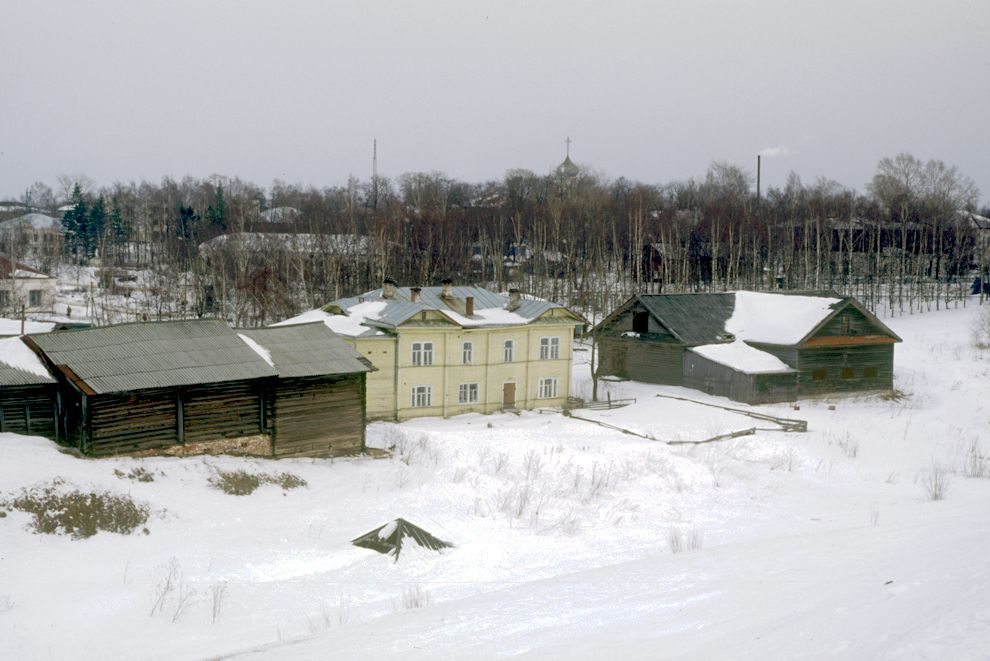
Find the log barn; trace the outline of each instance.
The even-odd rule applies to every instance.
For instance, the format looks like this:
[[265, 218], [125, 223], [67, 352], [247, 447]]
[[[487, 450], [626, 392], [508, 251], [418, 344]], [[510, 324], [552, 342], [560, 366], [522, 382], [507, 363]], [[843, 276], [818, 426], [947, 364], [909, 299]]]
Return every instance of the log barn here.
[[[178, 445], [212, 444], [214, 451], [241, 450], [255, 454], [279, 457], [277, 415], [278, 372], [264, 350], [219, 320], [134, 323], [108, 327], [25, 336], [25, 342], [33, 349], [57, 380], [57, 422], [64, 438], [87, 454], [98, 456], [166, 448]], [[338, 352], [337, 338], [324, 338], [323, 342]], [[362, 363], [360, 375], [349, 387], [357, 389], [366, 368]], [[344, 434], [344, 445], [352, 444], [352, 434]], [[353, 415], [362, 415], [359, 406]]]
[[366, 410], [366, 373], [374, 369], [368, 361], [320, 321], [303, 325], [244, 330], [240, 331], [257, 349], [268, 356], [278, 376], [271, 387], [273, 448], [275, 456], [330, 456], [358, 452], [364, 450]]
[[902, 340], [853, 298], [830, 293], [760, 293], [743, 291], [706, 294], [641, 294], [631, 297], [593, 329], [600, 353], [596, 374], [662, 384], [683, 386], [748, 403], [790, 401], [802, 397], [847, 392], [892, 390], [894, 345]]
[[43, 366], [41, 362], [17, 336], [0, 340], [0, 433], [5, 432], [43, 436], [54, 439], [56, 435], [55, 412], [55, 380]]

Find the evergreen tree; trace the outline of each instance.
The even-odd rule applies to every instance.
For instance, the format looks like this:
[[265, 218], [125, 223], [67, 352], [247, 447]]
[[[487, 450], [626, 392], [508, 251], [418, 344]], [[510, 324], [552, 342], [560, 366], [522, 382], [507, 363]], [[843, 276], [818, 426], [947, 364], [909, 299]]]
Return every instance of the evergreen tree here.
[[222, 185], [217, 185], [214, 204], [209, 206], [207, 210], [207, 218], [209, 226], [209, 230], [211, 234], [215, 231], [219, 234], [226, 231], [225, 211], [226, 211]]
[[72, 208], [63, 215], [64, 240], [69, 253], [73, 256], [74, 260], [78, 262], [80, 249], [82, 245], [82, 237], [85, 236], [88, 223], [88, 212], [86, 202], [80, 186], [77, 182], [73, 188], [70, 200]]
[[90, 210], [83, 243], [85, 257], [88, 259], [94, 257], [102, 244], [106, 218], [106, 208], [104, 196], [101, 194]]

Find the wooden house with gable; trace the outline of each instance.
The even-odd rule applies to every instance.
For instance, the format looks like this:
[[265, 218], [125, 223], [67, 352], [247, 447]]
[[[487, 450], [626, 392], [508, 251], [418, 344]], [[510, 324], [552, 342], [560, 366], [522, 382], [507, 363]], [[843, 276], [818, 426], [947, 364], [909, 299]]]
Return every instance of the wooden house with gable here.
[[597, 373], [653, 383], [683, 386], [749, 403], [788, 401], [803, 397], [834, 393], [893, 389], [894, 344], [902, 340], [853, 298], [829, 293], [802, 294], [743, 292], [701, 294], [635, 295], [605, 318], [593, 331], [600, 349]]
[[[357, 353], [324, 328], [303, 328], [290, 332], [238, 334], [218, 319], [165, 322], [151, 322], [33, 335], [24, 338], [58, 382], [56, 400], [57, 434], [90, 455], [106, 455], [167, 448], [184, 445], [211, 452], [240, 452], [265, 456], [322, 456], [363, 447], [363, 430], [356, 436], [353, 419], [363, 424], [363, 375], [370, 370]], [[314, 424], [300, 420], [312, 418], [332, 403], [340, 405], [327, 413], [321, 433], [314, 433]], [[306, 404], [288, 404], [293, 398], [306, 400]], [[353, 421], [342, 426], [337, 415]]]

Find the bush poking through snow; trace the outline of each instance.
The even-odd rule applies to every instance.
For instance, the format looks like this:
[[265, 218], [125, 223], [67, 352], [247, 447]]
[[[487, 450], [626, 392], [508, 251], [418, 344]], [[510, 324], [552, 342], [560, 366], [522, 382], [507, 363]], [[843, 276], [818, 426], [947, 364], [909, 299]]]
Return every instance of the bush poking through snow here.
[[967, 477], [985, 479], [990, 478], [990, 457], [978, 443], [974, 442], [971, 446], [964, 461], [963, 468], [963, 474]]
[[211, 609], [211, 624], [215, 625], [219, 619], [226, 597], [228, 587], [226, 581], [219, 581], [210, 585]]
[[65, 481], [57, 477], [48, 485], [24, 489], [12, 500], [1, 505], [28, 513], [33, 516], [32, 527], [36, 533], [69, 535], [74, 539], [88, 538], [101, 531], [123, 534], [129, 534], [146, 523], [149, 515], [148, 505], [136, 503], [130, 496], [103, 491], [85, 492], [76, 489], [64, 490]]
[[423, 607], [430, 604], [431, 601], [429, 593], [423, 590], [419, 584], [415, 584], [404, 588], [403, 589], [397, 610], [410, 610]]
[[974, 319], [972, 327], [973, 345], [980, 350], [990, 349], [990, 306], [981, 310]]
[[693, 551], [696, 551], [702, 549], [704, 542], [704, 535], [702, 530], [696, 527], [691, 530], [688, 541], [688, 548]]
[[852, 439], [848, 433], [847, 433], [844, 439], [840, 440], [838, 444], [847, 458], [857, 458], [859, 447], [859, 441]]
[[296, 488], [307, 486], [307, 481], [291, 473], [285, 472], [275, 474], [255, 473], [250, 473], [245, 470], [225, 471], [215, 468], [215, 473], [209, 480], [211, 486], [228, 494], [237, 496], [250, 495], [263, 484], [274, 484], [287, 491]]
[[949, 473], [944, 468], [933, 462], [932, 467], [925, 478], [922, 483], [929, 500], [932, 501], [939, 501], [945, 499], [949, 488], [951, 479]]
[[142, 466], [136, 466], [126, 473], [119, 469], [114, 469], [114, 475], [121, 479], [129, 479], [133, 481], [144, 482], [146, 483], [154, 481], [154, 476], [152, 473]]
[[668, 540], [672, 554], [680, 553], [683, 549], [683, 538], [681, 530], [676, 527], [670, 527], [668, 534]]

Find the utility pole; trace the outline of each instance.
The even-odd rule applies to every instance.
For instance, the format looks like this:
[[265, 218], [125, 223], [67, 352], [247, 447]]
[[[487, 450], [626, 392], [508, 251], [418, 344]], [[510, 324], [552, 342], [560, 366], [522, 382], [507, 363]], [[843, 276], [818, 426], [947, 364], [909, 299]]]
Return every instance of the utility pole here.
[[757, 205], [757, 210], [759, 210], [761, 198], [761, 155], [757, 154], [757, 178], [756, 183]]
[[377, 140], [376, 137], [373, 141], [373, 163], [372, 186], [372, 198], [373, 208], [377, 211], [378, 201], [378, 186], [377, 163]]

